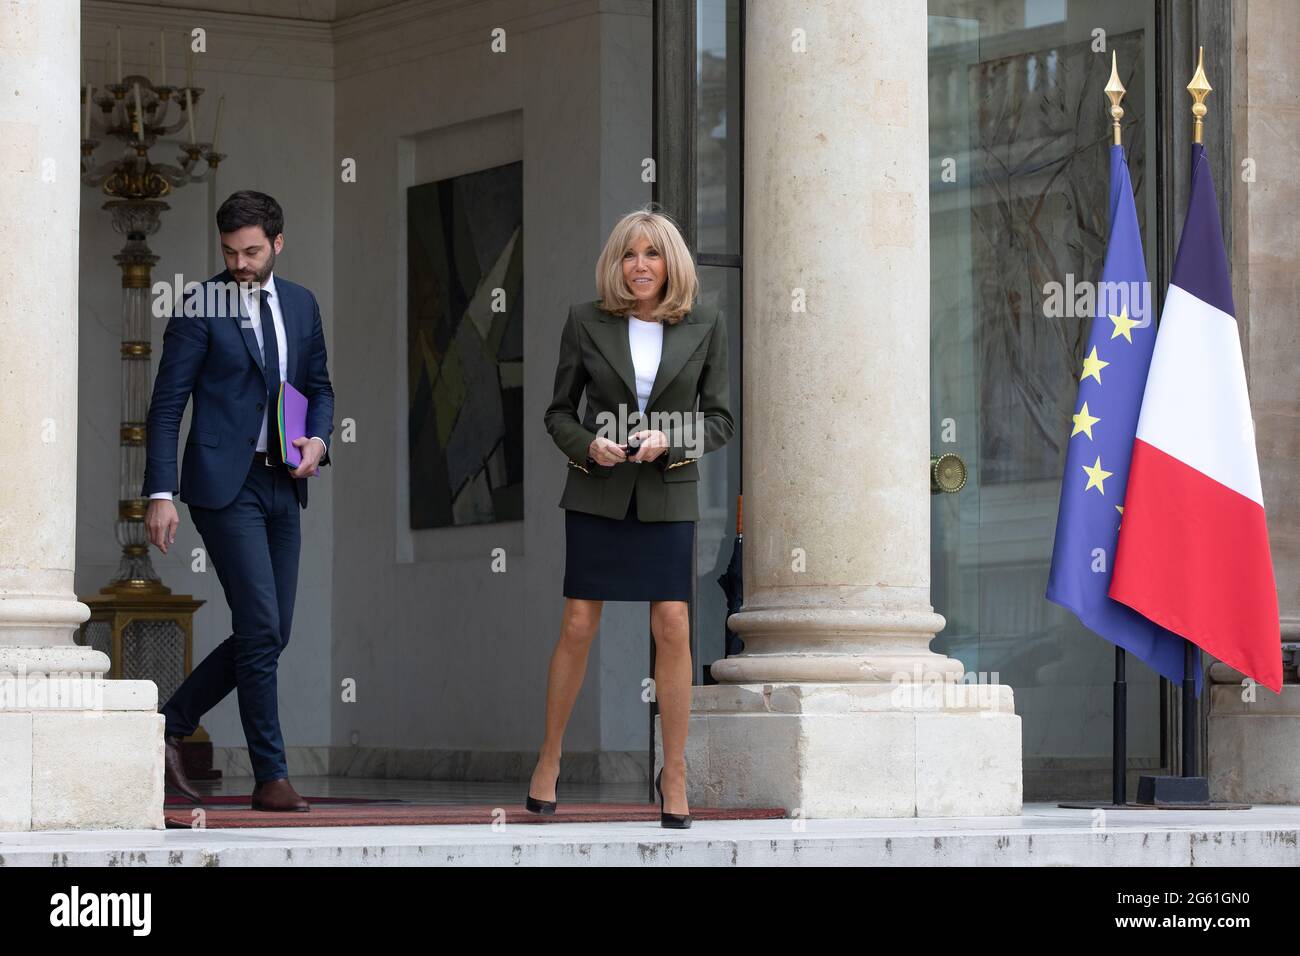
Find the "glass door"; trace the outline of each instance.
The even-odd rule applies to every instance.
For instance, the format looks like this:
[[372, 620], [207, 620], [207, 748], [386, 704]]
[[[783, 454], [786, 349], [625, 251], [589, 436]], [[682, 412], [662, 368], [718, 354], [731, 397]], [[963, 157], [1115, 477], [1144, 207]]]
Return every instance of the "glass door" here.
[[[1081, 626], [1071, 613], [1044, 599], [1065, 450], [1090, 318], [1059, 304], [1100, 275], [1107, 222], [1108, 122], [1104, 90], [1114, 49], [1126, 87], [1124, 131], [1152, 276], [1154, 192], [1145, 174], [1154, 136], [1154, 6], [1113, 0], [930, 0], [929, 50], [932, 454], [955, 454], [965, 466], [965, 486], [932, 498], [932, 602], [948, 623], [931, 646], [963, 662], [977, 679], [1011, 685], [1023, 727], [1025, 800], [1104, 798], [1109, 794], [1114, 647]], [[1161, 763], [1160, 685], [1157, 676], [1135, 661], [1129, 668], [1129, 771], [1156, 769]], [[948, 480], [960, 475], [960, 467], [945, 469]]]

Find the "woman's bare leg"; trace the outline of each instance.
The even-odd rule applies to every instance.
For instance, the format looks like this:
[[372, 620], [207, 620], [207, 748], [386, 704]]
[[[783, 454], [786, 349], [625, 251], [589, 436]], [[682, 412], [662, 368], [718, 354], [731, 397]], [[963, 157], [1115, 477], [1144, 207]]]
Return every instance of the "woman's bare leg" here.
[[563, 735], [584, 679], [590, 646], [598, 631], [603, 601], [566, 598], [560, 635], [549, 665], [546, 701], [546, 722], [545, 733], [538, 760], [530, 782], [529, 793], [537, 800], [552, 801], [556, 800], [556, 782], [560, 769]]
[[660, 716], [664, 762], [662, 782], [665, 812], [681, 815], [688, 814], [684, 753], [692, 698], [692, 669], [690, 652], [688, 604], [683, 601], [653, 601], [651, 605], [651, 628], [656, 644], [655, 687]]

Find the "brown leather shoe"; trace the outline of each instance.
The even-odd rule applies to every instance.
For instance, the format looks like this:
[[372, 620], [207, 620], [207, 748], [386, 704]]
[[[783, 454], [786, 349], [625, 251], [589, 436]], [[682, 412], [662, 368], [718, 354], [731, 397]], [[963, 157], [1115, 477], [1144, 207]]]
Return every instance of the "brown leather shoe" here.
[[259, 783], [255, 786], [251, 798], [251, 806], [253, 810], [283, 812], [305, 812], [310, 810], [310, 804], [298, 794], [286, 778]]
[[202, 796], [192, 787], [187, 778], [184, 770], [181, 749], [181, 736], [165, 736], [165, 774], [164, 778], [165, 790], [170, 789], [196, 804], [202, 804]]

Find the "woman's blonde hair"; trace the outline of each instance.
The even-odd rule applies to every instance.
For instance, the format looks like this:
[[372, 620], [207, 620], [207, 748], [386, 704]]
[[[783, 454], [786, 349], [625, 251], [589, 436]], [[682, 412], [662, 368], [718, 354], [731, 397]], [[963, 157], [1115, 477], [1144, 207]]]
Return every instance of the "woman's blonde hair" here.
[[638, 238], [644, 236], [665, 261], [666, 277], [661, 301], [654, 308], [652, 317], [669, 325], [677, 323], [691, 310], [698, 291], [698, 280], [694, 262], [677, 226], [668, 216], [653, 209], [656, 204], [652, 203], [622, 217], [612, 230], [597, 262], [595, 274], [599, 308], [609, 313], [625, 316], [635, 308], [637, 300], [624, 279], [622, 265], [623, 256]]

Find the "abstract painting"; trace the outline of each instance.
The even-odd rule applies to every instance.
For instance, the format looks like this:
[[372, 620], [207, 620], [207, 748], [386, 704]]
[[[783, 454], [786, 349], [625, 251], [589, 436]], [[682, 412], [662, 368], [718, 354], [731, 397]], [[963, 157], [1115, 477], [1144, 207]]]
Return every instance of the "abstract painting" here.
[[410, 528], [424, 529], [519, 520], [523, 519], [522, 163], [516, 162], [407, 188], [408, 254], [407, 300], [409, 471]]

